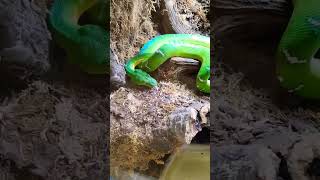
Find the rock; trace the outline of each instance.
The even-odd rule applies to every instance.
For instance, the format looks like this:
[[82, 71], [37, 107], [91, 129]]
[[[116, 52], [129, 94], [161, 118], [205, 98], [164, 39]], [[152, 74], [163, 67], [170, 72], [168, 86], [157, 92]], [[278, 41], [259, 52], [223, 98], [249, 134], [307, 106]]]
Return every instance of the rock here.
[[[128, 169], [133, 169], [143, 171], [160, 171], [164, 166], [164, 159], [167, 155], [172, 153], [183, 144], [190, 143], [197, 134], [202, 131], [207, 123], [201, 119], [200, 112], [207, 118], [206, 110], [209, 106], [208, 98], [199, 98], [192, 92], [186, 89], [181, 85], [163, 81], [159, 81], [159, 89], [137, 89], [122, 87], [111, 93], [110, 100], [111, 113], [110, 126], [110, 154], [111, 172], [118, 168], [123, 170]], [[151, 166], [153, 162], [154, 166]]]
[[163, 11], [162, 17], [160, 21], [160, 27], [163, 32], [164, 33], [168, 33], [187, 34], [198, 34], [201, 32], [195, 31], [189, 23], [189, 22], [182, 18], [181, 19], [181, 14], [179, 14], [179, 10], [177, 6], [177, 1], [175, 0], [164, 0], [159, 2], [161, 2], [161, 8]]
[[241, 130], [243, 131], [239, 131], [237, 134], [237, 139], [239, 144], [247, 144], [251, 141], [250, 140], [254, 139], [254, 137], [250, 131], [246, 130]]
[[292, 179], [293, 180], [302, 180], [319, 179], [320, 177], [319, 158], [320, 160], [320, 134], [318, 133], [316, 134], [306, 135], [302, 137], [301, 141], [295, 144], [290, 153], [287, 162], [288, 160], [288, 169], [291, 175]]
[[120, 87], [124, 86], [126, 82], [126, 75], [125, 70], [122, 64], [119, 64], [118, 56], [115, 53], [111, 48], [110, 53], [110, 82], [111, 86], [110, 86], [112, 90], [115, 90], [119, 88]]
[[211, 24], [214, 31], [214, 38], [217, 43], [214, 44], [219, 55], [218, 61], [231, 65], [235, 70], [243, 72], [252, 83], [258, 87], [269, 88], [273, 85], [275, 68], [274, 53], [281, 36], [284, 31], [290, 17], [292, 9], [290, 5], [290, 1], [284, 0], [216, 0], [212, 9], [210, 9], [214, 12], [212, 17], [213, 23]]
[[[175, 134], [188, 144], [189, 144], [194, 136], [200, 131], [201, 131], [201, 124], [206, 124], [208, 123], [206, 115], [207, 115], [210, 110], [210, 108], [209, 103], [205, 104], [200, 108], [199, 107], [200, 102], [199, 104], [195, 104], [188, 107], [179, 108], [175, 111], [169, 115], [170, 129], [171, 132]], [[199, 115], [201, 119], [198, 119]]]
[[201, 124], [206, 124], [209, 128], [210, 124], [210, 112], [209, 114], [210, 110], [210, 104], [208, 103], [209, 104], [205, 104], [200, 110], [199, 114], [201, 118]]
[[263, 145], [271, 149], [273, 152], [278, 153], [287, 158], [290, 151], [292, 147], [296, 142], [300, 140], [300, 138], [298, 134], [293, 132], [291, 132], [285, 129], [281, 129], [280, 131], [270, 131], [265, 134], [264, 135], [264, 136], [259, 139], [258, 139], [253, 143]]
[[0, 158], [1, 162], [0, 169], [0, 174], [6, 170], [4, 165], [5, 161], [10, 162], [10, 167], [12, 171], [18, 179], [81, 179], [85, 180], [92, 179], [106, 179], [108, 176], [106, 171], [108, 164], [106, 157], [108, 146], [106, 139], [106, 134], [108, 134], [107, 119], [109, 113], [105, 112], [109, 107], [99, 94], [91, 89], [79, 88], [69, 89], [58, 85], [56, 86], [38, 81], [22, 92], [18, 94], [6, 104], [0, 105], [0, 111], [3, 115], [0, 125]]
[[[19, 0], [0, 0], [0, 40], [1, 38], [0, 47], [1, 65], [8, 69], [13, 64], [23, 68], [27, 68], [33, 75], [40, 75], [48, 71], [50, 67], [49, 58], [49, 42], [51, 38], [47, 27], [44, 13], [40, 13], [33, 1]], [[23, 76], [26, 74], [17, 74], [20, 72], [12, 72], [19, 76]]]
[[269, 149], [263, 146], [253, 145], [245, 145], [247, 146], [239, 145], [228, 145], [226, 146], [216, 147], [212, 147], [211, 154], [212, 158], [211, 163], [211, 179], [228, 180], [232, 179], [241, 180], [277, 180], [277, 173], [279, 166], [280, 161], [278, 157]]

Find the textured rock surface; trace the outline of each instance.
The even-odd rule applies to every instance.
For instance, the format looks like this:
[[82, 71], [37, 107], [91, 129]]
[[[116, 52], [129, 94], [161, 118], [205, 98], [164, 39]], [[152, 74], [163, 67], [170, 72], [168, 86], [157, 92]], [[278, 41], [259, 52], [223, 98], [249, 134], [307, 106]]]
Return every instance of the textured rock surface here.
[[213, 35], [215, 40], [216, 52], [218, 52], [219, 56], [218, 60], [226, 63], [232, 66], [235, 70], [243, 72], [251, 81], [255, 86], [267, 88], [271, 86], [273, 81], [275, 64], [273, 56], [281, 36], [289, 19], [292, 9], [290, 1], [284, 0], [214, 0], [212, 8], [213, 13], [212, 26], [214, 31]]
[[[113, 85], [112, 89], [116, 90], [111, 94], [111, 151], [111, 165], [114, 170], [114, 175], [118, 168], [129, 169], [134, 169], [145, 175], [149, 175], [157, 178], [164, 166], [165, 161], [172, 152], [183, 143], [189, 143], [196, 134], [210, 124], [208, 121], [209, 103], [209, 97], [201, 93], [197, 90], [195, 85], [196, 75], [199, 69], [198, 64], [189, 66], [185, 66], [172, 61], [168, 61], [151, 74], [161, 85], [156, 89], [151, 89], [141, 86], [133, 85], [129, 79], [124, 86], [118, 89], [117, 85]], [[143, 44], [158, 34], [180, 32], [178, 33], [200, 31], [204, 34], [208, 34], [208, 29], [209, 25], [206, 18], [206, 15], [209, 4], [196, 1], [182, 0], [178, 1], [172, 0], [163, 0], [159, 1], [147, 0], [121, 0], [115, 1], [111, 4], [111, 26], [116, 28], [111, 28], [111, 46], [118, 57], [120, 64], [125, 64], [128, 60], [138, 53]], [[209, 132], [206, 133], [206, 141], [208, 141]], [[202, 4], [206, 5], [205, 10], [202, 9]], [[191, 21], [196, 23], [189, 24]]]
[[316, 134], [306, 135], [301, 138], [300, 141], [293, 146], [292, 150], [289, 155], [288, 160], [288, 168], [292, 178], [292, 180], [300, 180], [319, 179], [320, 177], [319, 158], [320, 160], [320, 140], [319, 142], [320, 134], [318, 133]]
[[110, 149], [111, 157], [111, 164], [113, 168], [119, 168], [136, 169], [144, 170], [149, 168], [149, 163], [154, 162], [160, 165], [164, 163], [163, 158], [166, 154], [170, 154], [184, 143], [190, 143], [192, 139], [201, 129], [203, 124], [207, 124], [205, 119], [201, 120], [200, 112], [206, 111], [202, 109], [209, 106], [208, 96], [200, 98], [182, 86], [176, 84], [164, 82], [160, 82], [159, 89], [154, 89], [148, 90], [121, 88], [111, 94], [111, 120], [111, 131], [110, 129], [111, 139]]
[[[212, 171], [212, 176], [217, 177], [228, 177], [231, 179], [254, 179], [257, 174], [256, 169], [247, 172], [245, 177], [239, 172], [227, 167], [231, 167], [235, 164], [230, 159], [228, 153], [237, 157], [244, 152], [253, 153], [250, 147], [257, 146], [265, 148], [272, 152], [272, 156], [276, 156], [280, 160], [274, 161], [277, 172], [276, 177], [272, 176], [267, 178], [277, 180], [310, 179], [319, 178], [319, 165], [318, 143], [320, 127], [319, 106], [310, 104], [301, 104], [295, 107], [288, 107], [280, 108], [273, 103], [268, 93], [264, 90], [258, 90], [249, 85], [247, 80], [243, 79], [243, 75], [236, 73], [226, 73], [227, 70], [217, 65], [216, 71], [215, 88], [213, 95], [214, 102], [211, 107], [210, 140], [213, 146], [211, 153], [214, 157], [219, 156], [212, 160], [212, 164], [218, 168], [224, 168], [224, 169]], [[249, 161], [242, 157], [234, 160], [238, 165], [242, 163], [249, 167], [256, 167], [253, 162]], [[232, 145], [242, 148], [235, 148], [240, 150], [230, 150]], [[258, 163], [263, 163], [264, 159], [256, 159]], [[226, 156], [218, 154], [227, 154]]]
[[14, 174], [16, 180], [43, 179], [82, 179], [86, 180], [93, 179], [105, 179], [107, 176], [107, 151], [108, 145], [105, 136], [108, 135], [108, 109], [108, 98], [105, 99], [99, 94], [93, 90], [83, 87], [65, 88], [60, 85], [50, 85], [39, 81], [30, 85], [30, 87], [10, 99], [3, 101], [0, 107], [0, 113], [1, 117], [0, 122], [0, 153], [2, 162], [1, 171]]
[[160, 6], [159, 11], [163, 12], [156, 17], [159, 22], [159, 31], [163, 34], [177, 33], [178, 34], [204, 34], [209, 35], [208, 33], [210, 30], [210, 24], [207, 18], [208, 13], [210, 4], [210, 1], [204, 0], [193, 0], [195, 1], [183, 0], [178, 1], [176, 0], [160, 0]]
[[[3, 69], [10, 68], [9, 66], [13, 63], [24, 68], [30, 68], [26, 71], [31, 71], [32, 74], [38, 75], [45, 72], [50, 69], [49, 58], [49, 44], [50, 36], [45, 19], [46, 17], [41, 8], [35, 5], [33, 1], [19, 0], [1, 0], [0, 3], [0, 53]], [[19, 74], [16, 76], [22, 76], [26, 74]]]
[[[319, 139], [320, 123], [319, 105], [307, 103], [291, 105], [286, 100], [281, 108], [271, 99], [272, 95], [267, 89], [273, 86], [275, 68], [274, 54], [278, 42], [288, 22], [292, 9], [291, 1], [283, 0], [214, 0], [213, 7], [212, 25], [214, 29], [215, 53], [217, 60], [214, 65], [214, 71], [215, 77], [213, 86], [215, 90], [211, 97], [214, 101], [211, 110], [211, 142], [217, 150], [217, 155], [213, 147], [212, 153], [216, 158], [216, 167], [222, 171], [216, 171], [212, 175], [216, 177], [228, 177], [232, 179], [272, 179], [276, 180], [319, 179], [319, 144], [315, 139]], [[276, 177], [274, 171], [266, 176], [260, 176], [254, 163], [263, 163], [264, 159], [255, 159], [258, 161], [252, 161], [255, 157], [245, 154], [245, 152], [252, 153], [252, 149], [257, 152], [256, 145], [268, 149], [265, 158], [277, 157], [273, 165], [268, 166], [276, 169]], [[244, 164], [248, 171], [233, 171], [227, 168], [235, 165]], [[230, 159], [234, 158], [234, 164]], [[221, 168], [219, 163], [224, 164]], [[240, 153], [244, 156], [239, 157]], [[256, 89], [261, 87], [264, 89]]]
[[231, 146], [214, 147], [213, 145], [214, 153], [212, 154], [211, 167], [212, 179], [227, 180], [233, 179], [242, 180], [257, 180], [255, 179], [264, 180], [276, 180], [277, 174], [279, 167], [280, 160], [271, 150], [266, 148], [262, 146], [257, 146], [229, 145]]
[[[90, 77], [84, 79], [78, 75], [78, 79], [83, 83], [78, 83], [71, 77], [61, 73], [54, 74], [50, 82], [37, 81], [33, 82], [34, 75], [38, 76], [50, 69], [49, 58], [50, 54], [49, 49], [50, 34], [46, 26], [47, 4], [48, 0], [0, 0], [0, 80], [1, 84], [0, 113], [0, 180], [29, 180], [80, 179], [84, 180], [99, 179], [107, 179], [109, 173], [108, 162], [108, 143], [107, 139], [109, 131], [109, 107], [108, 82], [104, 76], [103, 80], [107, 82], [107, 86], [92, 88], [88, 87], [91, 82], [98, 79]], [[6, 82], [12, 80], [22, 81], [25, 85], [23, 92], [8, 88]], [[61, 61], [63, 54], [61, 54], [54, 62]]]
[[110, 74], [110, 85], [113, 89], [117, 89], [120, 87], [125, 85], [126, 81], [126, 75], [125, 70], [123, 65], [119, 63], [118, 57], [114, 52], [113, 50], [110, 50], [110, 69], [111, 73]]

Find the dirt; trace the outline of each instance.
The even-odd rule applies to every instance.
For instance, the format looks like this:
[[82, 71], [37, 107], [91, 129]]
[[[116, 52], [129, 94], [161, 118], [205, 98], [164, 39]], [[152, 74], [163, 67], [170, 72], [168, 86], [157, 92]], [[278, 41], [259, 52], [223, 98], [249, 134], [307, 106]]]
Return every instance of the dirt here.
[[[47, 81], [43, 80], [32, 82], [24, 90], [10, 89], [2, 94], [0, 110], [0, 179], [16, 180], [25, 179], [101, 179], [106, 177], [108, 146], [109, 115], [111, 112], [111, 135], [117, 146], [111, 146], [111, 153], [117, 154], [119, 159], [111, 156], [111, 161], [114, 165], [137, 169], [145, 174], [157, 177], [160, 172], [155, 170], [163, 168], [167, 157], [179, 143], [185, 142], [185, 128], [181, 136], [175, 128], [162, 139], [158, 138], [162, 129], [169, 130], [169, 117], [183, 107], [192, 107], [197, 104], [191, 112], [198, 112], [197, 107], [208, 102], [209, 97], [198, 94], [182, 81], [176, 79], [174, 75], [167, 74], [160, 70], [154, 74], [161, 81], [159, 89], [148, 90], [134, 87], [129, 83], [119, 89], [115, 89], [111, 96], [112, 111], [109, 113], [109, 96], [107, 87], [98, 87], [81, 82], [82, 78], [75, 79]], [[270, 94], [266, 89], [254, 87], [247, 74], [233, 71], [228, 64], [223, 64], [223, 58], [214, 65], [213, 93], [211, 97], [210, 140], [213, 146], [213, 164], [223, 164], [223, 166], [212, 166], [212, 175], [223, 175], [221, 179], [245, 177], [242, 179], [283, 179], [288, 180], [319, 178], [319, 136], [320, 110], [317, 105], [304, 103], [293, 106], [285, 105], [280, 108], [272, 99]], [[157, 5], [157, 1], [145, 0], [115, 0], [111, 2], [112, 10], [111, 27], [111, 47], [115, 52], [121, 65], [136, 54], [144, 43], [152, 37], [158, 34], [156, 26], [152, 20], [151, 15]], [[194, 5], [195, 9], [181, 8], [181, 14], [194, 25], [194, 29], [200, 30], [205, 34], [209, 33], [207, 22], [203, 22], [207, 17], [208, 1], [198, 1], [202, 4], [203, 14], [199, 5]], [[195, 1], [179, 1], [182, 8]], [[192, 119], [192, 113], [186, 111], [186, 117]], [[146, 142], [146, 137], [155, 137], [151, 140]], [[128, 136], [122, 136], [122, 142], [117, 138], [124, 134]], [[145, 157], [129, 159], [130, 156]], [[194, 135], [195, 130], [188, 133]], [[45, 11], [38, 11], [43, 15]], [[194, 74], [190, 77], [194, 80]], [[88, 78], [88, 82], [94, 79]]]
[[[23, 73], [12, 73], [18, 77], [12, 80], [4, 77], [0, 109], [0, 179], [10, 180], [47, 179], [106, 179], [108, 175], [109, 149], [109, 117], [110, 113], [108, 77], [87, 76], [72, 67], [62, 65], [65, 55], [61, 49], [57, 48], [52, 39], [46, 23], [47, 7], [53, 2], [48, 0], [26, 1], [21, 0], [17, 1], [1, 1], [2, 8], [9, 7], [10, 12], [23, 13], [24, 21], [13, 17], [10, 22], [20, 22], [27, 27], [19, 29], [15, 24], [6, 24], [3, 36], [7, 43], [1, 42], [1, 48], [13, 47], [20, 39], [22, 48], [28, 49], [27, 56], [16, 57], [17, 61], [43, 64], [42, 70], [23, 67]], [[129, 121], [113, 121], [114, 129], [111, 129], [113, 137], [118, 137], [124, 132], [137, 133], [124, 140], [135, 145], [138, 143], [137, 151], [132, 151], [132, 147], [118, 141], [119, 146], [114, 146], [111, 150], [126, 158], [130, 155], [142, 155], [149, 154], [144, 151], [157, 146], [160, 151], [155, 151], [140, 162], [133, 159], [128, 161], [128, 166], [143, 169], [147, 174], [155, 177], [159, 175], [159, 167], [163, 167], [164, 161], [179, 143], [192, 141], [193, 136], [201, 129], [201, 120], [207, 119], [203, 113], [208, 105], [208, 97], [194, 93], [192, 89], [172, 79], [160, 83], [161, 90], [149, 91], [146, 96], [143, 91], [132, 87], [117, 87], [111, 97], [114, 104], [112, 117], [120, 115], [116, 111], [128, 113], [124, 118], [133, 119], [131, 127]], [[121, 65], [138, 52], [142, 44], [157, 34], [155, 26], [151, 20], [151, 13], [159, 3], [157, 1], [147, 0], [126, 0], [120, 1], [112, 0], [111, 5], [111, 48], [117, 56], [117, 63]], [[25, 72], [37, 75], [37, 72], [48, 71], [49, 60], [55, 72], [33, 80], [34, 76], [23, 76]], [[156, 137], [150, 143], [136, 141], [149, 136], [151, 133]], [[163, 127], [170, 127], [171, 131], [156, 129], [161, 120]], [[133, 132], [135, 127], [139, 129], [146, 127], [147, 132]], [[155, 107], [159, 107], [159, 116], [153, 117]], [[114, 164], [121, 164], [118, 158], [111, 159]], [[142, 103], [144, 108], [139, 107], [129, 102]], [[160, 139], [156, 138], [166, 133], [168, 138]], [[12, 82], [19, 81], [19, 86], [12, 87]], [[127, 128], [119, 128], [119, 122]], [[194, 129], [195, 122], [200, 126]], [[145, 110], [153, 110], [147, 114]], [[154, 167], [152, 171], [146, 168]], [[180, 122], [181, 116], [185, 121]], [[148, 124], [151, 117], [152, 123]], [[13, 57], [7, 55], [8, 59]]]
[[[271, 7], [269, 13], [265, 11], [265, 6], [255, 6], [259, 0], [253, 1], [250, 7], [256, 14], [257, 19], [249, 25], [256, 26], [258, 22], [263, 22], [260, 18], [273, 19], [278, 25], [276, 29], [272, 29], [272, 33], [267, 33], [272, 38], [263, 39], [260, 34], [267, 34], [247, 27], [245, 21], [232, 21], [238, 17], [248, 20], [244, 17], [252, 16], [245, 7], [247, 1], [238, 0], [235, 4], [235, 9], [228, 7], [234, 5], [222, 0], [217, 12], [217, 19], [213, 19], [213, 25], [219, 29], [219, 34], [215, 38], [217, 50], [214, 55], [218, 59], [214, 63], [214, 77], [211, 114], [210, 138], [213, 158], [211, 163], [219, 165], [211, 167], [211, 177], [223, 180], [232, 179], [249, 180], [253, 179], [274, 180], [319, 179], [319, 173], [318, 162], [319, 156], [316, 152], [320, 145], [314, 141], [319, 137], [320, 111], [318, 103], [303, 101], [296, 101], [296, 97], [291, 96], [286, 93], [276, 97], [270, 90], [270, 80], [275, 78], [270, 66], [274, 61], [272, 53], [276, 47], [275, 41], [280, 38], [281, 28], [285, 26], [289, 6], [285, 3], [273, 4], [272, 1], [266, 1], [277, 8]], [[251, 66], [251, 71], [241, 69], [236, 65]], [[249, 30], [248, 34], [242, 34], [241, 38], [235, 35], [243, 30]], [[270, 13], [275, 11], [282, 11], [281, 15]], [[231, 29], [224, 31], [230, 25]], [[266, 74], [267, 71], [268, 78], [264, 78]]]
[[[0, 111], [0, 179], [6, 180], [81, 179], [106, 179], [108, 175], [108, 142], [105, 138], [109, 136], [109, 97], [108, 78], [104, 77], [91, 77], [78, 72], [72, 68], [62, 70], [54, 66], [52, 72], [43, 77], [33, 76], [40, 72], [48, 70], [50, 60], [62, 62], [63, 56], [62, 50], [52, 49], [53, 43], [45, 20], [48, 2], [44, 0], [35, 1], [0, 1], [1, 10], [0, 17], [0, 31], [6, 29], [1, 36], [7, 38], [1, 42], [0, 52], [5, 48], [11, 48], [18, 44], [17, 53], [9, 53], [1, 54], [3, 60], [14, 60], [24, 62], [16, 65], [16, 72], [11, 69], [7, 72], [16, 78], [11, 79], [7, 76], [2, 76]], [[35, 63], [37, 68], [29, 68], [28, 63]], [[5, 21], [1, 18], [9, 16], [11, 21]], [[1, 64], [1, 68], [8, 69], [5, 64]], [[26, 56], [20, 52], [27, 52]], [[23, 73], [19, 73], [22, 68]]]
[[177, 6], [179, 10], [179, 14], [181, 15], [181, 18], [185, 19], [191, 25], [192, 29], [198, 32], [202, 32], [206, 35], [209, 35], [210, 29], [210, 22], [208, 21], [208, 17], [210, 5], [210, 1], [206, 0], [180, 0], [182, 1], [177, 1]]
[[62, 179], [75, 178], [84, 179], [101, 178], [106, 176], [105, 170], [107, 166], [106, 162], [106, 148], [105, 135], [108, 134], [107, 121], [108, 113], [108, 102], [106, 98], [92, 89], [88, 89], [80, 86], [78, 87], [72, 85], [68, 87], [62, 83], [48, 83], [37, 81], [30, 85], [30, 87], [3, 103], [1, 107], [1, 134], [2, 138], [1, 143], [1, 151], [4, 157], [10, 164], [10, 169], [17, 169], [17, 173], [13, 172], [17, 177], [22, 173], [30, 173], [30, 178], [34, 177], [39, 177], [39, 179]]
[[110, 24], [111, 30], [111, 37], [110, 46], [115, 52], [119, 59], [119, 63], [125, 63], [127, 59], [131, 58], [133, 56], [138, 52], [140, 48], [145, 42], [157, 34], [154, 29], [154, 25], [151, 19], [151, 14], [158, 2], [154, 0], [123, 0], [119, 1], [115, 0], [111, 0], [111, 20]]
[[[218, 164], [222, 166], [214, 166], [211, 171], [213, 177], [218, 177], [222, 179], [228, 179], [232, 178], [243, 179], [254, 179], [258, 176], [262, 179], [289, 179], [306, 179], [319, 176], [311, 176], [305, 173], [314, 160], [320, 157], [316, 154], [312, 154], [305, 160], [301, 161], [299, 160], [309, 153], [309, 149], [316, 149], [320, 147], [317, 143], [312, 147], [296, 151], [295, 146], [300, 142], [308, 144], [307, 146], [312, 146], [313, 143], [309, 143], [309, 136], [318, 134], [320, 126], [319, 107], [312, 105], [303, 104], [293, 107], [288, 105], [281, 108], [272, 100], [269, 91], [262, 89], [257, 89], [251, 86], [249, 81], [245, 79], [243, 74], [233, 72], [216, 64], [215, 80], [214, 87], [215, 91], [214, 96], [214, 104], [211, 110], [211, 124], [210, 128], [211, 132], [210, 139], [212, 145], [216, 151], [213, 151], [213, 164]], [[268, 169], [258, 169], [266, 163], [266, 161], [250, 155], [250, 153], [259, 153], [261, 148], [266, 148], [267, 153], [265, 158], [276, 160], [268, 165], [269, 169], [273, 169], [271, 173]], [[242, 158], [244, 155], [238, 152], [244, 152], [248, 151], [247, 158]], [[248, 168], [253, 170], [243, 172], [243, 168]], [[316, 173], [320, 170], [314, 168], [312, 173]], [[235, 155], [232, 160], [227, 158], [233, 154]], [[250, 148], [250, 151], [245, 149]], [[267, 176], [263, 175], [270, 174]]]

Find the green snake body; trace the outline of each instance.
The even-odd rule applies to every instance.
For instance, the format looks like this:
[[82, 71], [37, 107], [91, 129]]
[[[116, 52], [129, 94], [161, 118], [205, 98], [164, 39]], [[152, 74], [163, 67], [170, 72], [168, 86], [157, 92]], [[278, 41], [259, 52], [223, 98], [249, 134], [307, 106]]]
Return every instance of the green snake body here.
[[[92, 74], [104, 74], [109, 72], [109, 50], [108, 52], [109, 44], [109, 34], [106, 29], [100, 26], [91, 24], [81, 26], [78, 23], [81, 15], [89, 9], [98, 9], [94, 7], [108, 6], [103, 0], [55, 0], [51, 9], [49, 20], [49, 24], [53, 32], [54, 39], [58, 42], [59, 46], [65, 49], [70, 63], [78, 65], [85, 72]], [[107, 8], [98, 8], [103, 10], [107, 10]], [[96, 20], [100, 22], [102, 20]]]
[[[210, 38], [201, 35], [185, 34], [164, 34], [156, 37], [146, 43], [141, 49], [138, 55], [129, 60], [125, 67], [127, 74], [135, 84], [140, 85], [151, 87], [157, 86], [157, 81], [146, 72], [151, 72], [155, 70], [162, 64], [170, 58], [173, 57], [179, 57], [190, 58], [198, 60], [201, 62], [201, 66], [197, 76], [196, 85], [199, 90], [206, 93], [210, 93]], [[140, 69], [136, 69], [137, 66]]]
[[306, 98], [320, 99], [320, 60], [314, 57], [319, 49], [320, 47], [320, 0], [293, 0], [294, 8], [292, 16], [279, 44], [278, 50], [276, 55], [277, 61], [277, 70], [278, 78], [282, 86], [286, 88], [291, 92]]

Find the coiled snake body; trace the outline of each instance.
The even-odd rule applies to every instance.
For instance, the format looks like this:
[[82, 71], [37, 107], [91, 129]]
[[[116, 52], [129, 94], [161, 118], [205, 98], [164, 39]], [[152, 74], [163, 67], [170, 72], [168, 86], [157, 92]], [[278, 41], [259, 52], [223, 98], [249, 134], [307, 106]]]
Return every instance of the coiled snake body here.
[[[92, 74], [104, 74], [109, 72], [109, 33], [102, 27], [97, 25], [89, 24], [81, 26], [78, 22], [82, 14], [91, 8], [94, 8], [98, 6], [107, 6], [106, 2], [102, 0], [55, 0], [51, 9], [49, 20], [49, 24], [53, 32], [54, 37], [60, 46], [66, 50], [69, 62], [77, 65], [85, 72]], [[109, 8], [98, 8], [106, 11]], [[97, 20], [97, 22], [104, 22], [101, 20]], [[107, 12], [103, 12], [106, 14], [107, 17]]]
[[278, 78], [282, 86], [286, 88], [291, 92], [306, 98], [320, 99], [320, 60], [314, 57], [319, 49], [320, 47], [320, 0], [293, 0], [294, 8], [292, 16], [279, 44], [278, 50], [276, 55], [277, 61], [277, 70]]
[[[157, 86], [157, 81], [146, 72], [151, 72], [155, 70], [162, 64], [167, 60], [172, 57], [179, 57], [190, 58], [195, 59], [201, 61], [201, 66], [197, 76], [196, 85], [199, 90], [206, 93], [210, 93], [210, 38], [201, 35], [185, 34], [164, 34], [166, 35], [161, 35], [154, 38], [145, 44], [140, 51], [138, 55], [129, 60], [125, 67], [127, 74], [135, 84], [140, 85], [151, 87]], [[139, 69], [135, 69], [137, 65]]]

